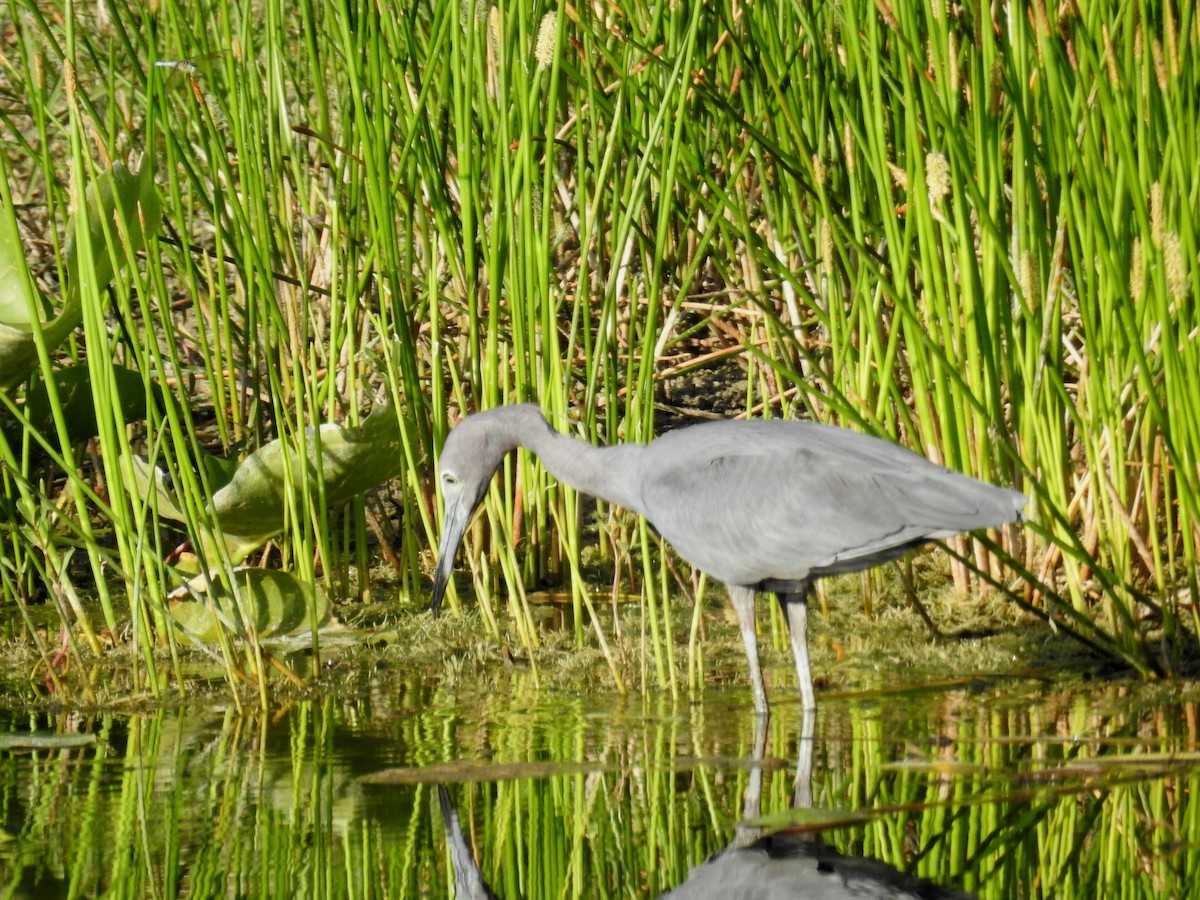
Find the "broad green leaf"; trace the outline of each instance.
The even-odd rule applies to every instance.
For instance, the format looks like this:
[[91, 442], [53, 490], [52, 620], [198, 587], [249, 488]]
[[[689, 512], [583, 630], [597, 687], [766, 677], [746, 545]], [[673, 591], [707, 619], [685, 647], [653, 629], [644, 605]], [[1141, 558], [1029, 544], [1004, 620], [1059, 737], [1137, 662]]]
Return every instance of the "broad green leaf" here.
[[[54, 370], [53, 377], [59, 404], [65, 424], [69, 441], [74, 444], [98, 435], [98, 431], [89, 370], [85, 366]], [[112, 371], [119, 406], [126, 422], [144, 419], [147, 413], [145, 382], [138, 371], [116, 366]], [[54, 415], [46, 383], [39, 379], [27, 390], [25, 412], [29, 428], [47, 437], [55, 447], [58, 443], [55, 433]], [[15, 444], [19, 437], [18, 423], [5, 422], [2, 429], [10, 444]], [[156, 385], [151, 388], [156, 398], [161, 398], [161, 390]], [[41, 456], [36, 448], [34, 456]]]
[[[242, 604], [218, 582], [196, 577], [189, 584], [189, 595], [202, 598], [210, 590], [217, 591], [214, 598], [218, 614], [216, 618], [205, 599], [182, 600], [171, 604], [171, 614], [184, 630], [185, 638], [215, 644], [219, 635], [220, 622], [236, 631], [249, 625], [260, 638], [291, 636], [320, 628], [330, 621], [329, 602], [324, 594], [301, 582], [287, 572], [247, 567], [234, 572], [234, 578]], [[316, 613], [315, 624], [309, 617], [310, 606], [314, 606]]]
[[[328, 423], [320, 427], [320, 466], [325, 488], [326, 503], [330, 506], [343, 502], [392, 477], [400, 470], [403, 458], [397, 416], [389, 407], [373, 412], [357, 429]], [[261, 542], [280, 532], [284, 526], [287, 483], [284, 464], [289, 464], [293, 477], [300, 472], [298, 452], [285, 446], [281, 440], [275, 440], [259, 449], [244, 461], [228, 484], [213, 496], [213, 509], [225, 535]], [[306, 454], [310, 469], [317, 469], [318, 463], [315, 429], [306, 430]]]
[[[203, 460], [210, 474], [227, 481], [213, 496], [212, 511], [225, 539], [225, 548], [231, 560], [237, 562], [284, 528], [287, 497], [286, 463], [294, 478], [302, 474], [299, 451], [287, 448], [282, 440], [274, 440], [253, 453], [228, 477], [228, 468], [214, 456]], [[392, 408], [381, 408], [370, 415], [360, 427], [351, 428], [330, 423], [320, 427], [321, 452], [319, 462], [328, 506], [338, 505], [398, 474], [403, 460], [398, 420]], [[135, 488], [143, 499], [155, 493], [160, 514], [184, 523], [183, 513], [160, 470], [152, 470], [144, 460], [135, 460]], [[315, 429], [306, 430], [306, 454], [310, 473], [318, 467]], [[211, 548], [206, 548], [205, 557], [212, 559]]]
[[37, 350], [33, 337], [29, 332], [0, 322], [0, 390], [7, 389], [21, 382], [25, 377], [37, 364]]
[[218, 491], [230, 482], [236, 473], [240, 462], [235, 458], [226, 458], [203, 452], [199, 462], [204, 466], [210, 488], [214, 491]]
[[[151, 466], [144, 458], [132, 457], [133, 480], [132, 488], [143, 502], [152, 496], [158, 514], [164, 518], [187, 525], [187, 518], [175, 492], [168, 482], [167, 474], [161, 467]], [[225, 551], [232, 562], [240, 562], [267, 539], [259, 536], [246, 537], [227, 532], [223, 532]], [[193, 534], [193, 540], [203, 548], [205, 559], [212, 560], [218, 557], [218, 550], [203, 536], [198, 537]], [[201, 461], [209, 471], [222, 472], [221, 460], [206, 453]], [[194, 558], [187, 557], [180, 564], [180, 568], [194, 573], [200, 569]]]
[[13, 210], [10, 207], [0, 230], [0, 324], [18, 330], [28, 330], [29, 312], [30, 305], [28, 301], [32, 286], [29, 278]]
[[[0, 390], [20, 381], [36, 365], [37, 353], [30, 327], [31, 293], [35, 292], [27, 270], [14, 211], [6, 203], [4, 221], [0, 223]], [[32, 307], [36, 308], [40, 303], [40, 298], [34, 297]]]
[[[93, 252], [94, 270], [81, 273], [75, 240], [76, 218], [69, 220], [66, 252], [67, 288], [59, 315], [45, 322], [31, 322], [25, 294], [29, 284], [18, 266], [25, 264], [15, 227], [0, 228], [0, 389], [7, 389], [22, 381], [38, 363], [33, 328], [40, 327], [47, 346], [52, 348], [61, 343], [81, 322], [80, 279], [89, 278], [102, 290], [111, 280], [117, 266], [123, 265], [145, 246], [145, 236], [156, 231], [161, 221], [161, 201], [148, 165], [136, 177], [118, 162], [87, 188], [84, 209]], [[114, 245], [110, 254], [106, 229], [111, 233]]]
[[134, 490], [143, 501], [153, 494], [156, 507], [159, 516], [186, 524], [186, 516], [180, 508], [173, 491], [168, 487], [166, 475], [162, 468], [150, 465], [147, 461], [139, 457], [134, 457], [130, 460], [134, 476]]
[[[145, 245], [146, 235], [156, 231], [161, 221], [161, 200], [153, 181], [150, 167], [144, 167], [139, 175], [133, 175], [123, 164], [115, 163], [111, 169], [101, 174], [87, 191], [86, 214], [95, 267], [90, 273], [79, 270], [78, 249], [75, 242], [76, 226], [74, 218], [69, 222], [65, 252], [68, 282], [68, 297], [64, 312], [72, 307], [78, 315], [78, 299], [69, 295], [79, 293], [79, 280], [88, 276], [102, 289], [112, 280], [116, 268], [134, 257]], [[115, 246], [109, 254], [106, 230], [111, 234]]]

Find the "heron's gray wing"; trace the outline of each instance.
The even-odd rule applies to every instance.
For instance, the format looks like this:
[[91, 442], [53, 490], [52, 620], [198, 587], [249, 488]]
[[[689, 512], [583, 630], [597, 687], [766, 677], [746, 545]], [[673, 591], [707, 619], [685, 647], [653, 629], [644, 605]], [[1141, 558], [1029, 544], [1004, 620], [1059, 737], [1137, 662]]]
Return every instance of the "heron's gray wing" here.
[[652, 444], [641, 471], [643, 506], [652, 523], [686, 560], [725, 582], [753, 585], [765, 580], [796, 580], [834, 571], [854, 571], [896, 555], [896, 549], [990, 523], [976, 495], [998, 490], [935, 465], [908, 450], [857, 433], [805, 423], [718, 423], [673, 433]]

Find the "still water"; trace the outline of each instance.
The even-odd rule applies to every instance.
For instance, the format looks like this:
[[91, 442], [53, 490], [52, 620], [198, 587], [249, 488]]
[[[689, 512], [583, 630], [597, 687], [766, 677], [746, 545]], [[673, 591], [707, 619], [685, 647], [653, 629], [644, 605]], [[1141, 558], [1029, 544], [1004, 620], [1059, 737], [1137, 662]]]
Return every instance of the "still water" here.
[[[756, 731], [748, 689], [711, 692], [691, 703], [614, 696], [554, 696], [517, 676], [483, 688], [382, 681], [353, 700], [316, 698], [250, 717], [210, 705], [132, 715], [0, 714], [0, 897], [454, 897], [452, 842], [461, 839], [467, 860], [498, 897], [652, 897], [712, 875], [716, 862], [739, 864], [715, 892], [686, 894], [733, 899], [786, 874], [796, 847], [810, 847], [814, 821], [834, 824], [820, 834], [828, 859], [807, 869], [837, 874], [849, 866], [842, 854], [882, 861], [895, 870], [980, 897], [1200, 897], [1200, 808], [1190, 802], [1200, 780], [1196, 695], [1179, 686], [1136, 696], [1128, 682], [1064, 688], [1036, 678], [988, 679], [902, 691], [842, 696], [824, 694], [810, 741], [797, 708], [781, 701], [765, 730]], [[804, 750], [812, 750], [812, 776], [795, 781]], [[85, 735], [90, 744], [59, 746], [52, 736]]]

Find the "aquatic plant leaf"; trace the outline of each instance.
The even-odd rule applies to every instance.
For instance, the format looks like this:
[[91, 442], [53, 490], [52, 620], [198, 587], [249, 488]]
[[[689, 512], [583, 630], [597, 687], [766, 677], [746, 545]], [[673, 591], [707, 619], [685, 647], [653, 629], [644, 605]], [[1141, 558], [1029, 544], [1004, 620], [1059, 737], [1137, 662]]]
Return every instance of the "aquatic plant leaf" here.
[[[79, 286], [82, 278], [88, 277], [101, 289], [111, 281], [117, 267], [125, 264], [144, 247], [146, 235], [154, 232], [161, 222], [162, 206], [150, 167], [144, 167], [138, 176], [117, 162], [88, 187], [83, 211], [90, 237], [93, 266], [90, 272], [81, 272], [78, 249], [74, 240], [77, 212], [68, 223], [66, 248], [67, 288], [58, 316], [43, 322], [31, 320], [27, 298], [30, 282], [19, 267], [25, 263], [14, 221], [10, 227], [0, 228], [0, 389], [7, 389], [21, 382], [38, 363], [34, 329], [39, 327], [46, 345], [50, 349], [61, 343], [83, 320]], [[113, 235], [114, 248], [109, 252], [106, 230]]]
[[40, 301], [29, 277], [13, 208], [5, 204], [7, 213], [0, 225], [0, 390], [20, 381], [36, 365], [37, 353], [30, 326], [30, 307], [36, 308]]
[[[54, 370], [53, 377], [58, 405], [61, 410], [69, 441], [74, 444], [98, 435], [90, 373], [85, 366]], [[126, 423], [144, 419], [147, 413], [146, 383], [138, 371], [115, 366], [111, 371], [119, 406]], [[45, 436], [56, 446], [54, 413], [47, 384], [39, 378], [26, 392], [25, 412], [30, 429]], [[10, 442], [16, 437], [16, 429], [6, 422], [3, 431]], [[161, 390], [154, 384], [150, 391], [157, 401], [161, 400]]]
[[[289, 468], [293, 481], [301, 472], [298, 451], [286, 449], [284, 441], [276, 440], [266, 444], [233, 469], [229, 463], [214, 456], [201, 457], [212, 485], [224, 485], [215, 491], [210, 509], [223, 535], [227, 555], [234, 564], [243, 560], [250, 552], [284, 529]], [[383, 408], [371, 414], [361, 426], [352, 428], [333, 424], [321, 425], [319, 460], [314, 428], [306, 429], [306, 454], [310, 471], [319, 465], [324, 484], [326, 505], [335, 506], [396, 475], [403, 461], [398, 418], [391, 408]], [[143, 500], [154, 494], [160, 516], [183, 523], [187, 521], [163, 471], [140, 459], [133, 459], [134, 488]], [[214, 547], [204, 547], [206, 558], [212, 559]]]
[[[159, 467], [153, 467], [145, 460], [135, 456], [132, 461], [135, 478], [134, 487], [139, 498], [145, 500], [152, 492], [156, 494], [159, 514], [172, 520], [186, 524], [186, 517], [182, 511], [175, 494], [169, 486], [167, 473]], [[222, 458], [204, 451], [200, 451], [199, 463], [207, 473], [209, 486], [218, 490], [230, 481], [236, 471], [237, 461]]]
[[[118, 266], [123, 266], [145, 247], [146, 235], [157, 231], [162, 215], [161, 199], [154, 183], [151, 167], [145, 166], [137, 176], [120, 163], [114, 163], [113, 167], [101, 174], [86, 192], [86, 208], [87, 225], [93, 256], [93, 269], [89, 272], [81, 272], [78, 248], [75, 243], [76, 225], [74, 215], [68, 224], [65, 253], [68, 282], [68, 300], [67, 307], [71, 307], [71, 295], [79, 292], [80, 279], [90, 277], [101, 289], [110, 282]], [[109, 253], [109, 241], [105, 231], [111, 234], [114, 245]]]
[[[202, 598], [210, 590], [215, 591], [215, 605], [218, 615], [214, 617], [213, 610], [204, 599], [190, 599], [173, 602], [170, 607], [171, 615], [183, 629], [185, 639], [214, 644], [218, 639], [221, 622], [235, 632], [251, 628], [261, 638], [290, 636], [318, 629], [330, 622], [329, 602], [326, 596], [285, 571], [254, 568], [236, 570], [234, 577], [240, 601], [218, 581], [198, 576], [188, 583], [189, 596]], [[309, 619], [310, 608], [315, 610], [315, 621]]]
[[[36, 339], [26, 317], [26, 325], [14, 325], [0, 322], [0, 389], [6, 390], [20, 384], [37, 365], [38, 357]], [[78, 323], [77, 308], [73, 321], [67, 308], [55, 319], [40, 326], [48, 348], [58, 346]]]
[[240, 463], [236, 458], [227, 458], [202, 451], [198, 462], [203, 466], [208, 479], [208, 484], [211, 490], [218, 491], [230, 482], [236, 473]]
[[36, 364], [37, 358], [36, 346], [31, 336], [19, 329], [0, 323], [0, 389], [7, 389], [19, 383]]
[[153, 495], [155, 499], [155, 507], [160, 516], [182, 523], [186, 523], [186, 518], [177, 501], [174, 493], [168, 485], [166, 472], [160, 467], [152, 466], [145, 460], [139, 457], [132, 457], [130, 461], [134, 477], [133, 487], [136, 491], [138, 497], [143, 501]]
[[28, 322], [29, 296], [32, 291], [13, 210], [9, 207], [3, 226], [0, 230], [0, 323], [16, 328]]
[[[398, 419], [392, 408], [382, 408], [374, 412], [358, 427], [347, 427], [330, 423], [320, 426], [318, 454], [316, 430], [310, 427], [305, 433], [305, 454], [311, 471], [319, 468], [324, 485], [326, 503], [330, 506], [343, 502], [399, 473], [403, 460]], [[213, 496], [213, 510], [226, 536], [262, 543], [284, 528], [289, 469], [293, 479], [300, 473], [299, 452], [276, 439], [257, 450], [241, 464], [228, 484]]]
[[170, 614], [180, 627], [180, 640], [184, 643], [214, 644], [219, 641], [220, 623], [206, 604], [195, 600], [184, 600], [170, 604]]
[[[151, 465], [144, 458], [132, 457], [133, 484], [131, 485], [139, 499], [143, 502], [153, 496], [156, 510], [161, 517], [187, 525], [188, 520], [170, 483], [168, 473], [160, 467]], [[257, 535], [247, 537], [223, 531], [224, 545], [227, 556], [234, 563], [240, 562], [267, 539]], [[217, 474], [218, 478], [227, 472], [225, 461], [209, 454], [203, 454], [201, 461], [208, 472]], [[195, 555], [186, 554], [179, 563], [179, 569], [195, 574], [200, 568]], [[199, 541], [205, 552], [205, 559], [216, 559], [219, 555], [217, 548], [203, 537]]]

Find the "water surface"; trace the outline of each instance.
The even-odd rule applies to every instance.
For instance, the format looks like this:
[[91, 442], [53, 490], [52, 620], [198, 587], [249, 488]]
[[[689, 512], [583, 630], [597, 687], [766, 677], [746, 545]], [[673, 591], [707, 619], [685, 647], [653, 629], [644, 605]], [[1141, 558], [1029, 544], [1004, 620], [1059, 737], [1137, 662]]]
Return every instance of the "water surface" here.
[[[446, 897], [455, 889], [438, 789], [443, 785], [482, 877], [500, 897], [647, 897], [676, 888], [718, 851], [784, 827], [808, 836], [814, 818], [865, 813], [864, 819], [823, 832], [822, 840], [841, 853], [871, 857], [905, 873], [985, 897], [1187, 897], [1200, 881], [1200, 811], [1189, 802], [1200, 778], [1196, 704], [1181, 688], [1135, 693], [1128, 683], [1105, 683], [1061, 689], [1041, 678], [986, 678], [929, 688], [843, 696], [824, 694], [810, 743], [796, 706], [779, 702], [765, 732], [757, 734], [748, 690], [711, 691], [695, 702], [604, 696], [553, 696], [518, 676], [484, 688], [382, 683], [357, 700], [315, 699], [251, 716], [209, 705], [127, 716], [3, 713], [0, 728], [11, 739], [0, 747], [0, 897]], [[806, 744], [812, 750], [812, 774], [796, 790], [796, 770]], [[92, 744], [59, 747], [46, 739], [53, 735], [95, 735]], [[32, 731], [38, 747], [12, 746]], [[793, 812], [798, 797], [818, 812]], [[760, 816], [762, 829], [738, 826]]]

